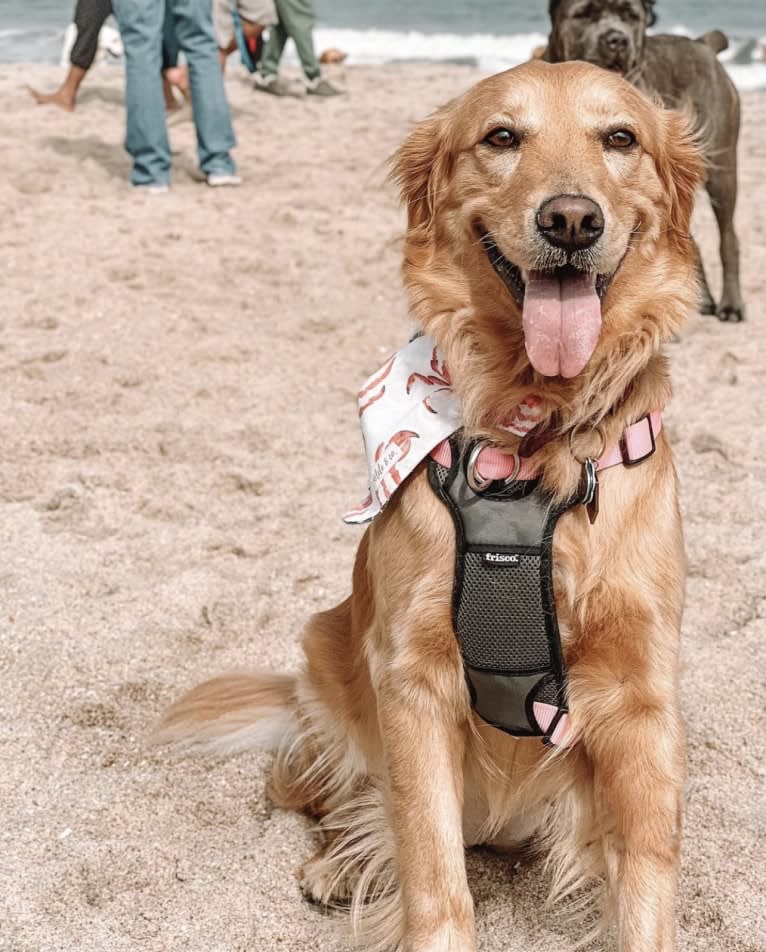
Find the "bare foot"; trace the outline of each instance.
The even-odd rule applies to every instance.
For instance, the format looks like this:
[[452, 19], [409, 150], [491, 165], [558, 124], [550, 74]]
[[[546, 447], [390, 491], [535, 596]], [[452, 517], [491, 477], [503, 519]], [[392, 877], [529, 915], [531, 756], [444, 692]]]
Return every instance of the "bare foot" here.
[[75, 99], [61, 88], [53, 93], [42, 93], [36, 90], [31, 87], [27, 87], [30, 93], [38, 105], [55, 105], [67, 112], [73, 112], [75, 108]]

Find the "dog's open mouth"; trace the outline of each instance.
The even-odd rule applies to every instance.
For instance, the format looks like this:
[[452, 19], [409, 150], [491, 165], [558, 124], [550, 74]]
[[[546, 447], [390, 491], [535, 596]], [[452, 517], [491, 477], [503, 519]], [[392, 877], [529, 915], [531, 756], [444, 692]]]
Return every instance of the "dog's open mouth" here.
[[494, 269], [522, 310], [526, 350], [533, 367], [544, 376], [575, 377], [582, 371], [595, 350], [601, 329], [601, 302], [611, 282], [611, 276], [587, 272], [570, 265], [543, 271], [529, 271], [525, 282], [520, 268], [504, 257], [490, 234], [481, 228], [481, 242]]

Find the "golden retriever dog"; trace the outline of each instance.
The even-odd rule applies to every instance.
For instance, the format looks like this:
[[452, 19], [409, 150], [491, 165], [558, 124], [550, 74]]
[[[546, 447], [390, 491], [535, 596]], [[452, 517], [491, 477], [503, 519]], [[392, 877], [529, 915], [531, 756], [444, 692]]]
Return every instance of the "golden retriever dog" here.
[[[417, 467], [366, 532], [358, 548], [350, 598], [310, 619], [303, 636], [305, 662], [299, 674], [235, 673], [200, 684], [168, 710], [159, 739], [226, 754], [260, 745], [276, 752], [270, 791], [274, 803], [318, 818], [322, 848], [299, 873], [304, 893], [323, 904], [348, 904], [356, 940], [361, 949], [406, 952], [474, 952], [477, 946], [464, 849], [480, 842], [503, 850], [533, 840], [547, 855], [553, 896], [577, 903], [592, 894], [619, 952], [668, 952], [675, 948], [674, 920], [686, 738], [679, 703], [679, 634], [684, 588], [684, 557], [675, 472], [667, 437], [660, 432], [653, 455], [638, 465], [611, 467], [600, 476], [600, 510], [593, 525], [581, 504], [563, 514], [555, 531], [553, 580], [576, 742], [566, 750], [506, 734], [484, 722], [473, 712], [453, 622], [455, 532], [450, 514], [429, 485], [425, 463]], [[487, 438], [512, 453], [520, 440], [499, 424], [530, 394], [539, 399], [543, 414], [531, 444], [543, 487], [553, 502], [574, 497], [582, 480], [582, 460], [618, 443], [627, 426], [668, 403], [671, 383], [663, 343], [677, 332], [698, 295], [688, 219], [704, 169], [684, 116], [658, 108], [620, 77], [584, 63], [529, 63], [483, 81], [415, 127], [395, 157], [394, 172], [409, 214], [403, 274], [419, 326], [438, 341], [463, 409], [463, 439]], [[556, 297], [555, 307], [537, 303], [541, 327], [527, 321], [526, 306], [541, 288]], [[576, 285], [587, 288], [579, 308], [555, 310]], [[503, 257], [505, 278], [493, 264], [488, 247]]]

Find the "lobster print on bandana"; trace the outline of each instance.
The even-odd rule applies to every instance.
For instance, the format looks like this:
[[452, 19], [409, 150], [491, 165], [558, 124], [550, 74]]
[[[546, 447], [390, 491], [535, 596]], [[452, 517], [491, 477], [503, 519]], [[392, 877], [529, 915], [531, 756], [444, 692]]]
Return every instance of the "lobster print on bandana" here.
[[[370, 522], [382, 510], [399, 486], [430, 453], [461, 427], [461, 406], [452, 388], [448, 369], [434, 338], [420, 335], [391, 357], [384, 366], [367, 380], [358, 395], [358, 408], [368, 467], [368, 492], [363, 502], [344, 516], [344, 522], [355, 524]], [[540, 418], [540, 398], [532, 395], [520, 404], [505, 428], [522, 438], [535, 427]]]
[[430, 337], [421, 336], [414, 339], [389, 359], [384, 366], [367, 380], [358, 395], [358, 408], [368, 466], [368, 493], [363, 502], [344, 516], [344, 522], [363, 523], [370, 521], [381, 511], [398, 487], [435, 446], [460, 427], [460, 408], [435, 341]]

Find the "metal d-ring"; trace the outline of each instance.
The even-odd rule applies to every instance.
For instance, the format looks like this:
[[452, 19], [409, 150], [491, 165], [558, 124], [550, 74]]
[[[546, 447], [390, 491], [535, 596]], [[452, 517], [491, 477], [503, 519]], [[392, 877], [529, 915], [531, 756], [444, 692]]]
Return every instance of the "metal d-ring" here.
[[[473, 445], [466, 466], [466, 480], [472, 491], [478, 494], [482, 493], [495, 481], [484, 477], [478, 472], [477, 465], [480, 454], [486, 448], [493, 445], [490, 440], [480, 440]], [[514, 465], [512, 473], [504, 480], [506, 485], [515, 481], [521, 469], [521, 457], [517, 454], [511, 454], [514, 458]]]
[[511, 454], [514, 459], [514, 466], [510, 475], [505, 480], [505, 485], [508, 485], [516, 481], [520, 472], [522, 463], [520, 455], [517, 453]]
[[[570, 451], [574, 459], [583, 466], [588, 459], [593, 459], [597, 460], [602, 457], [606, 449], [606, 439], [602, 428], [600, 424], [589, 427], [585, 424], [577, 424], [569, 433], [569, 445]], [[581, 458], [575, 454], [574, 442], [577, 435], [588, 428], [597, 433], [600, 440], [600, 446], [597, 452]]]
[[479, 494], [483, 492], [491, 485], [492, 481], [481, 476], [476, 469], [479, 455], [486, 448], [492, 444], [488, 439], [475, 442], [470, 452], [466, 466], [466, 481], [473, 492]]

